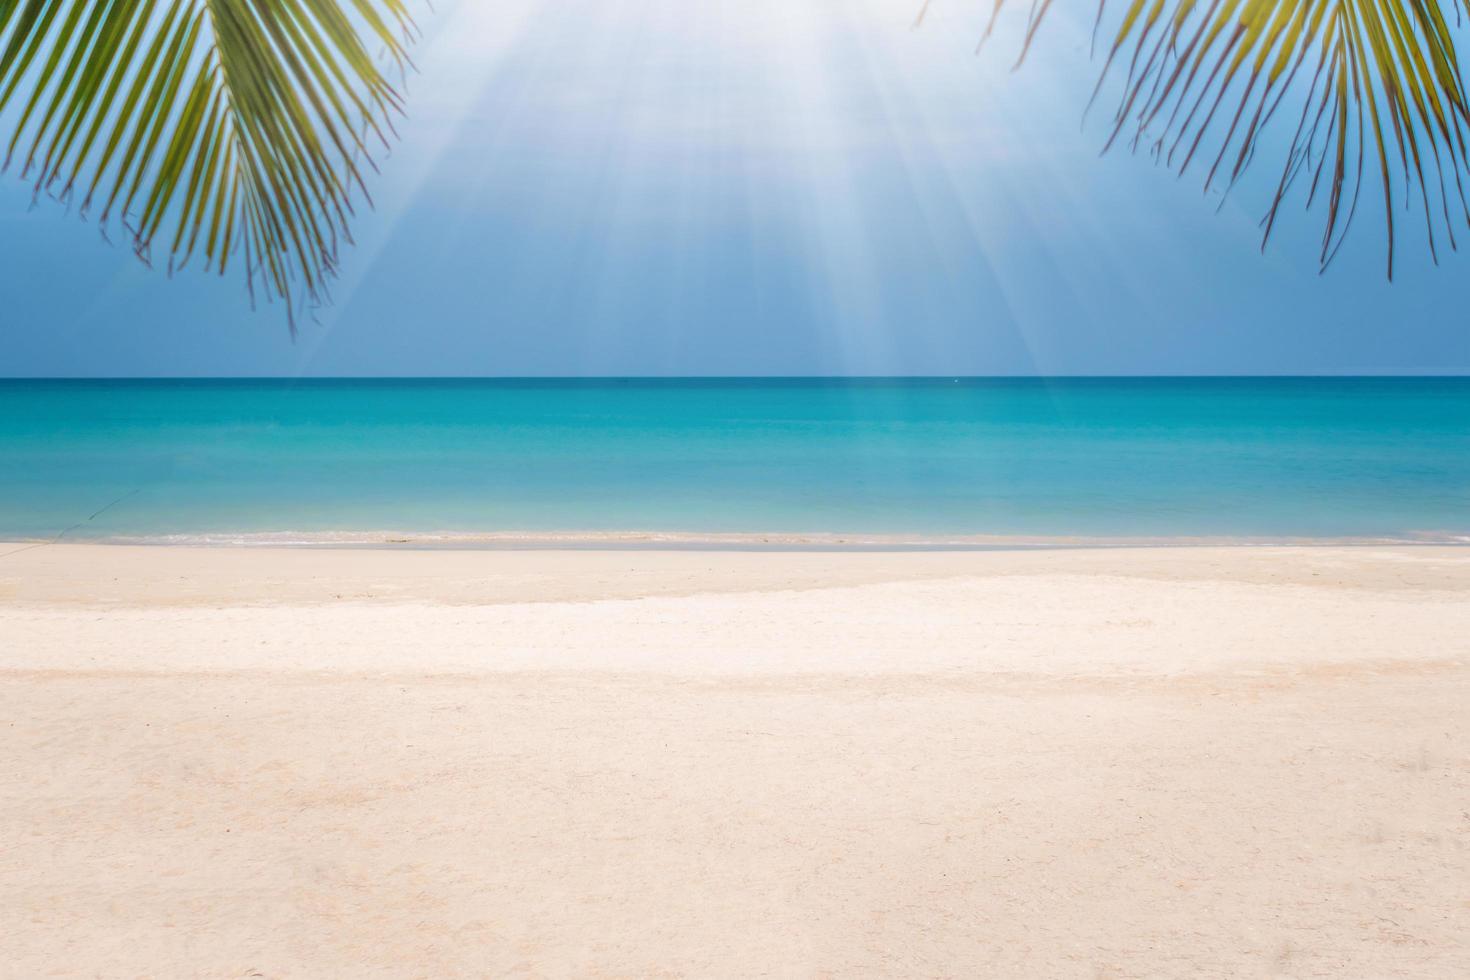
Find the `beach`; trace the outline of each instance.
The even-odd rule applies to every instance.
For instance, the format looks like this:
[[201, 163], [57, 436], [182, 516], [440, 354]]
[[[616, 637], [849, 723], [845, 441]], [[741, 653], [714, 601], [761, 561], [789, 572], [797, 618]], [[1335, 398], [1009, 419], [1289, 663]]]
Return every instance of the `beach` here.
[[1189, 547], [990, 550], [242, 548], [0, 544], [0, 638], [5, 736], [0, 746], [0, 921], [5, 975], [376, 976], [1467, 976], [1470, 957], [1470, 550], [1439, 546]]

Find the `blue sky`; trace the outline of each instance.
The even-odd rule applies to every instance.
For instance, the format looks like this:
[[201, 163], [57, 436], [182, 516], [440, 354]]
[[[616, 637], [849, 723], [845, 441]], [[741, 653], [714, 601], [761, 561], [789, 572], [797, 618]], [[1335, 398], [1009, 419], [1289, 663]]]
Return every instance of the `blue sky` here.
[[918, 0], [641, 0], [459, 0], [425, 12], [402, 138], [373, 185], [377, 208], [360, 218], [334, 302], [291, 339], [279, 310], [249, 311], [242, 283], [187, 270], [170, 281], [49, 200], [31, 208], [29, 189], [12, 174], [0, 181], [0, 287], [5, 298], [1, 376], [890, 374], [1470, 373], [1470, 332], [1463, 324], [1465, 257], [1450, 254], [1436, 270], [1412, 231], [1403, 238], [1397, 282], [1384, 281], [1380, 215], [1364, 211], [1343, 254], [1325, 277], [1316, 273], [1317, 216], [1294, 211], [1264, 258], [1258, 248], [1264, 189], [1249, 183], [1224, 200], [1125, 152], [1098, 159], [1103, 120], [1081, 125], [1096, 66], [1087, 60], [1087, 23], [1058, 10], [1022, 71], [1010, 72], [1023, 3], [982, 55], [974, 55], [989, 0], [936, 0], [922, 29], [910, 28]]

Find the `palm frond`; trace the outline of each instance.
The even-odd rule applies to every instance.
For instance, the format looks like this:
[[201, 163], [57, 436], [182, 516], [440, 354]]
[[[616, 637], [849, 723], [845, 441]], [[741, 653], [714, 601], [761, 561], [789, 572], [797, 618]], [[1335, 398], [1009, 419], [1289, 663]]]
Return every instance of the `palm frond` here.
[[[1450, 20], [1461, 13], [1456, 0], [1099, 0], [1096, 17], [1111, 35], [1093, 99], [1111, 79], [1120, 92], [1105, 147], [1124, 141], [1135, 150], [1142, 147], [1181, 173], [1203, 169], [1205, 189], [1233, 187], [1250, 166], [1280, 113], [1288, 118], [1274, 144], [1285, 146], [1285, 158], [1263, 219], [1263, 249], [1292, 187], [1305, 183], [1306, 207], [1326, 199], [1319, 262], [1324, 269], [1338, 252], [1356, 214], [1366, 174], [1376, 174], [1381, 186], [1387, 233], [1387, 274], [1393, 278], [1397, 208], [1420, 197], [1430, 253], [1437, 263], [1441, 241], [1456, 248], [1455, 228], [1470, 217], [1465, 190], [1470, 112]], [[1052, 0], [1031, 0], [1020, 58], [1025, 55], [1052, 4]], [[1007, 0], [993, 0], [988, 35]]]
[[368, 200], [363, 172], [377, 147], [385, 147], [401, 99], [378, 64], [406, 66], [405, 46], [413, 29], [403, 0], [0, 0], [0, 114], [11, 126], [3, 161], [32, 183], [35, 192], [78, 204], [83, 214], [95, 211], [104, 230], [113, 222], [124, 228], [140, 258], [166, 252], [171, 272], [197, 254], [219, 275], [242, 263], [249, 290], [283, 299], [289, 314], [298, 302], [321, 302], [337, 268], [340, 242], [350, 241], [348, 222], [358, 193]]

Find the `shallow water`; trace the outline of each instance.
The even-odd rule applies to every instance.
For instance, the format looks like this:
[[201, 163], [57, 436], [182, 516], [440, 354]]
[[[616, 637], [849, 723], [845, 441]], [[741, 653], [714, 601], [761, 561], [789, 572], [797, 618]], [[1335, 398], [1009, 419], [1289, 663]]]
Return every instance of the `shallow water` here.
[[1192, 536], [1470, 539], [1470, 379], [1003, 379], [701, 380], [0, 381], [0, 538], [109, 538], [380, 530], [484, 532], [658, 531], [732, 533], [1134, 538]]

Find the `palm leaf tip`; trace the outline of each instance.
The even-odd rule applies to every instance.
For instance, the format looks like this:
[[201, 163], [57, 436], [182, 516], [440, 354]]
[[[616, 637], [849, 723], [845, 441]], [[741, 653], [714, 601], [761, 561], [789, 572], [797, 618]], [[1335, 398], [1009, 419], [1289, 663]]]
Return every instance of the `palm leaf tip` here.
[[[1205, 187], [1229, 191], [1247, 172], [1263, 145], [1284, 147], [1284, 160], [1263, 219], [1263, 248], [1274, 230], [1280, 210], [1293, 188], [1302, 187], [1307, 208], [1321, 202], [1325, 213], [1318, 261], [1324, 270], [1340, 250], [1356, 215], [1366, 179], [1378, 182], [1385, 216], [1388, 276], [1394, 273], [1398, 205], [1420, 199], [1429, 252], [1436, 262], [1441, 243], [1457, 248], [1456, 227], [1470, 217], [1465, 191], [1470, 114], [1451, 22], [1461, 14], [1456, 0], [1101, 0], [1096, 15], [1111, 33], [1094, 95], [1110, 82], [1120, 93], [1104, 148], [1121, 141], [1147, 149], [1180, 172], [1203, 170]], [[1052, 1], [1032, 0], [1020, 56], [1025, 56]], [[991, 22], [1006, 2], [993, 0]]]
[[142, 259], [166, 252], [171, 272], [197, 255], [220, 275], [241, 264], [250, 294], [282, 299], [290, 317], [299, 305], [324, 302], [357, 195], [368, 199], [363, 169], [388, 142], [402, 99], [382, 70], [389, 64], [405, 65], [413, 25], [402, 0], [0, 0], [0, 119], [9, 124], [4, 159], [32, 183], [35, 193], [80, 201], [82, 213], [96, 212], [103, 229], [116, 220]]

